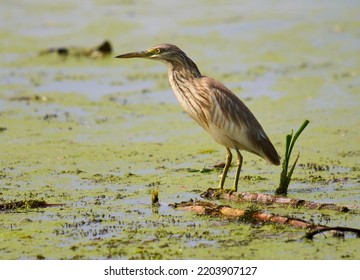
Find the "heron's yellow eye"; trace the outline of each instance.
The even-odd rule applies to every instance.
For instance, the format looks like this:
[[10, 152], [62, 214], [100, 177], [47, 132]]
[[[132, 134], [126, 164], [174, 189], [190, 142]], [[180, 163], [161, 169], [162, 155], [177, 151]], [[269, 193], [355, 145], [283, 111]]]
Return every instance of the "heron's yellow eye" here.
[[155, 51], [157, 54], [160, 54], [161, 50], [158, 48], [156, 48]]

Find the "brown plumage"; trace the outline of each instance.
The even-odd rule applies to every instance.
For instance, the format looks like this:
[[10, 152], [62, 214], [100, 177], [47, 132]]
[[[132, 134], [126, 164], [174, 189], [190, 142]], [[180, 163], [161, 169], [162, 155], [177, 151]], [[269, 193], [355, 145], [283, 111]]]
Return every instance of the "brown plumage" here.
[[280, 159], [278, 154], [262, 127], [250, 110], [246, 106], [237, 96], [221, 83], [214, 79], [206, 76], [202, 76], [196, 64], [180, 49], [176, 46], [171, 44], [160, 44], [145, 51], [125, 54], [117, 56], [117, 58], [126, 58], [139, 57], [157, 60], [164, 62], [168, 65], [168, 75], [171, 86], [179, 102], [184, 110], [201, 126], [210, 134], [215, 141], [226, 147], [227, 153], [227, 159], [218, 188], [223, 189], [224, 182], [230, 165], [232, 160], [232, 155], [230, 149], [234, 149], [237, 153], [238, 159], [237, 167], [233, 190], [237, 190], [238, 181], [243, 159], [240, 150], [244, 150], [260, 156], [275, 165], [280, 165]]

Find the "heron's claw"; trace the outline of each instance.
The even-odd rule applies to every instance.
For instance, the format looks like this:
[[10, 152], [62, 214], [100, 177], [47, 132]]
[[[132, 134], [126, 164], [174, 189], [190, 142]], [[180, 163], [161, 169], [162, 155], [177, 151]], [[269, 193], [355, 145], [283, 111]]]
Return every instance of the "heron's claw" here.
[[228, 191], [229, 195], [230, 195], [235, 192], [237, 192], [237, 187], [235, 186], [233, 187]]
[[221, 195], [225, 194], [230, 195], [236, 192], [237, 192], [237, 188], [235, 187], [234, 187], [230, 189], [226, 189], [220, 188], [214, 192], [211, 196], [211, 198], [215, 199], [219, 199], [221, 196]]
[[211, 197], [215, 199], [219, 199], [221, 195], [225, 192], [225, 190], [221, 188], [220, 188], [212, 194]]

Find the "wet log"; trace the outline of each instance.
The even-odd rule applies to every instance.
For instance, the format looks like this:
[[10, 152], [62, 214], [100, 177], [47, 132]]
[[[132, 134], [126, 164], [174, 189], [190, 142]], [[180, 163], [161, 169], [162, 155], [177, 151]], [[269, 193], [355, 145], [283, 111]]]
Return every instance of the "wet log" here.
[[316, 202], [308, 201], [301, 199], [292, 198], [279, 196], [268, 194], [255, 193], [243, 192], [238, 192], [224, 191], [219, 194], [218, 189], [209, 188], [208, 190], [201, 194], [201, 197], [208, 199], [222, 199], [231, 201], [236, 202], [247, 202], [267, 204], [275, 204], [294, 207], [304, 207], [310, 209], [318, 209], [316, 210], [324, 209], [337, 211], [342, 212], [348, 212], [349, 210], [348, 206], [344, 206], [328, 203], [320, 203]]
[[318, 224], [314, 224], [305, 220], [267, 213], [249, 209], [244, 210], [225, 205], [218, 205], [212, 202], [202, 201], [195, 201], [192, 200], [184, 202], [169, 205], [176, 209], [188, 211], [192, 211], [201, 215], [207, 215], [215, 217], [221, 217], [231, 219], [239, 219], [244, 218], [248, 221], [265, 222], [270, 222], [284, 225], [288, 225], [297, 228], [307, 229], [308, 231], [303, 238], [312, 239], [317, 234], [328, 231], [334, 231], [336, 236], [342, 235], [338, 233], [350, 232], [355, 233], [360, 238], [360, 229], [345, 227], [330, 227]]
[[246, 210], [240, 209], [225, 205], [218, 205], [214, 203], [210, 202], [202, 201], [188, 201], [170, 205], [177, 209], [191, 211], [195, 212], [202, 215], [208, 215], [216, 217], [216, 216], [233, 219], [234, 218], [241, 218], [245, 217], [250, 220], [251, 219], [260, 222], [271, 222], [280, 224], [284, 224], [299, 228], [316, 229], [322, 229], [327, 227], [320, 225], [316, 225], [312, 223], [299, 219], [291, 218], [287, 217], [258, 211]]

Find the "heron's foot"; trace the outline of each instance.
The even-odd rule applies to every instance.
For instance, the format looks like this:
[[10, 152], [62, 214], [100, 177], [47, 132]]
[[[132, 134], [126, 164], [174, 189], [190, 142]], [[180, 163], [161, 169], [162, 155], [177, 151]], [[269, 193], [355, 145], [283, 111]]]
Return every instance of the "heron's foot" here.
[[234, 188], [228, 189], [220, 188], [214, 192], [211, 196], [213, 198], [218, 199], [223, 195], [230, 195], [235, 192], [237, 192], [237, 188], [236, 187], [232, 187]]
[[216, 199], [220, 198], [220, 197], [223, 193], [228, 192], [222, 188], [220, 188], [214, 192], [211, 196], [211, 197]]
[[229, 193], [230, 195], [235, 192], [237, 192], [237, 186], [233, 186], [229, 191]]

